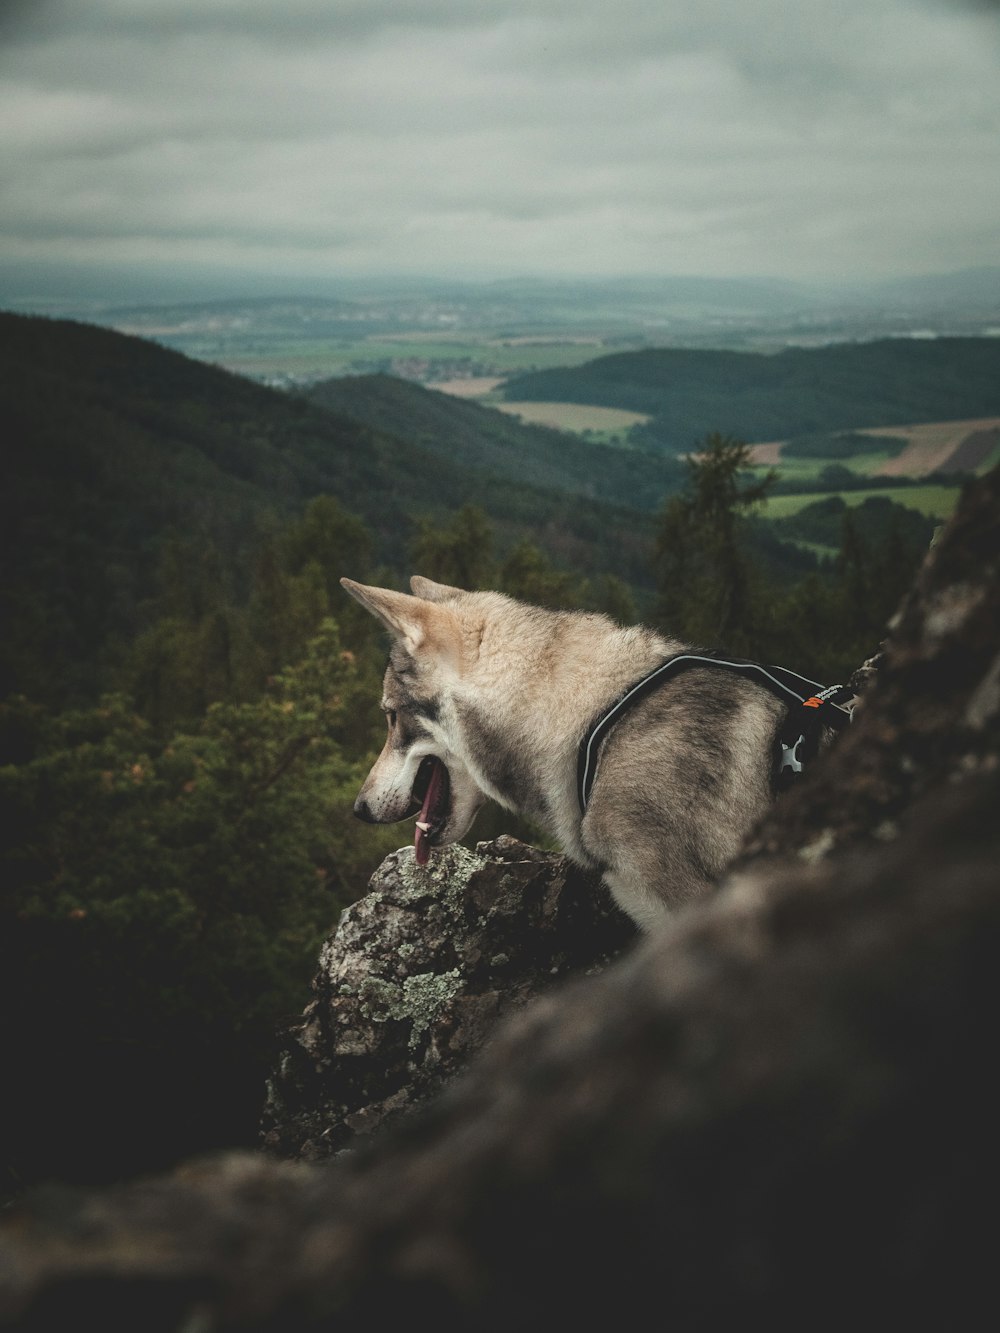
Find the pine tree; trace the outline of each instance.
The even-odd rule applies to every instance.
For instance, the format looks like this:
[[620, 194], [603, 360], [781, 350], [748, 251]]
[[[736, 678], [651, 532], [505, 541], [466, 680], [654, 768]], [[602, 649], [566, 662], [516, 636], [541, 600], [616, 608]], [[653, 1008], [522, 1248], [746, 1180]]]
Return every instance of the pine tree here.
[[772, 471], [760, 479], [748, 479], [751, 452], [745, 443], [716, 433], [709, 435], [688, 460], [689, 476], [687, 491], [668, 500], [660, 520], [656, 549], [660, 578], [658, 618], [670, 632], [704, 643], [723, 643], [735, 650], [747, 652], [755, 637], [755, 591], [753, 571], [740, 538], [743, 521], [765, 497], [777, 475]]

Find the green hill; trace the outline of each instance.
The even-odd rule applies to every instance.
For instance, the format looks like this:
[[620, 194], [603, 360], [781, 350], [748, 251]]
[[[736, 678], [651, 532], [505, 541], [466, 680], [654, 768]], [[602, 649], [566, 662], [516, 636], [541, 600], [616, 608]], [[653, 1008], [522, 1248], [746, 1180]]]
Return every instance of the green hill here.
[[[387, 445], [353, 423], [339, 421], [304, 404], [143, 341], [85, 325], [0, 315], [0, 384], [5, 405], [6, 475], [0, 509], [4, 574], [1, 609], [7, 631], [0, 652], [0, 694], [29, 684], [43, 697], [57, 689], [88, 694], [103, 657], [141, 628], [165, 536], [170, 532], [209, 538], [221, 557], [220, 579], [239, 584], [263, 522], [295, 513], [308, 497], [328, 490], [339, 495], [365, 495], [385, 486], [391, 471]], [[396, 504], [390, 497], [382, 527], [402, 520]]]
[[[83, 324], [0, 314], [0, 388], [5, 406], [5, 484], [0, 495], [0, 619], [0, 695], [29, 687], [38, 698], [91, 697], [122, 650], [144, 627], [165, 545], [178, 534], [211, 552], [204, 577], [219, 580], [232, 602], [245, 596], [262, 532], [299, 514], [310, 497], [329, 493], [364, 521], [374, 537], [375, 559], [402, 574], [415, 517], [442, 518], [465, 504], [479, 505], [493, 520], [501, 547], [529, 535], [559, 564], [584, 574], [612, 568], [629, 583], [649, 579], [647, 522], [634, 513], [556, 486], [557, 469], [548, 468], [553, 490], [517, 481], [517, 426], [507, 428], [505, 475], [499, 478], [476, 458], [429, 452], [413, 442], [298, 397], [269, 389], [140, 339]], [[527, 471], [538, 444], [530, 434], [520, 448]]]
[[643, 450], [626, 451], [547, 428], [521, 424], [505, 413], [385, 374], [331, 379], [312, 386], [305, 395], [311, 402], [407, 440], [456, 469], [484, 469], [497, 477], [643, 510], [658, 509], [664, 496], [682, 487], [686, 471], [674, 460]]
[[[244, 608], [252, 595], [268, 535], [287, 526], [316, 495], [331, 495], [368, 527], [373, 547], [356, 564], [372, 559], [395, 580], [406, 576], [408, 546], [425, 518], [438, 526], [466, 504], [485, 511], [501, 556], [527, 537], [557, 568], [588, 579], [614, 573], [647, 604], [655, 578], [653, 551], [655, 511], [683, 481], [683, 466], [640, 450], [618, 450], [545, 429], [524, 427], [504, 414], [383, 376], [327, 382], [304, 397], [269, 389], [146, 341], [84, 324], [0, 314], [0, 385], [5, 403], [5, 485], [0, 492], [0, 697], [17, 689], [60, 704], [93, 698], [110, 685], [139, 635], [172, 613], [163, 596], [163, 566], [182, 551], [172, 582], [187, 598]], [[804, 555], [760, 531], [753, 540], [770, 577], [782, 581], [805, 573]], [[696, 367], [721, 356], [727, 364], [778, 362], [782, 359], [696, 353], [642, 354]], [[205, 621], [205, 606], [185, 610], [191, 624]], [[635, 365], [631, 356], [604, 360]]]
[[504, 395], [510, 401], [560, 401], [622, 408], [649, 414], [653, 420], [632, 432], [632, 439], [646, 447], [672, 453], [684, 452], [709, 432], [716, 431], [753, 442], [848, 429], [987, 416], [1000, 412], [1000, 339], [946, 338], [931, 340], [889, 340], [806, 349], [790, 348], [776, 354], [680, 349], [643, 350], [602, 357], [575, 368], [541, 371], [512, 378], [504, 385]]

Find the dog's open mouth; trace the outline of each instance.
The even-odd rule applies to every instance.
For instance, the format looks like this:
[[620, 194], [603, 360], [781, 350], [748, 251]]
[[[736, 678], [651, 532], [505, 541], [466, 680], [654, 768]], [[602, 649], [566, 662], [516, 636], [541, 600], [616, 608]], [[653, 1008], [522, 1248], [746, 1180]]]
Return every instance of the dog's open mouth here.
[[420, 865], [425, 865], [429, 858], [430, 849], [447, 822], [450, 809], [450, 787], [448, 771], [443, 762], [435, 756], [427, 756], [421, 762], [413, 788], [413, 800], [421, 804], [416, 823], [414, 844], [416, 861]]

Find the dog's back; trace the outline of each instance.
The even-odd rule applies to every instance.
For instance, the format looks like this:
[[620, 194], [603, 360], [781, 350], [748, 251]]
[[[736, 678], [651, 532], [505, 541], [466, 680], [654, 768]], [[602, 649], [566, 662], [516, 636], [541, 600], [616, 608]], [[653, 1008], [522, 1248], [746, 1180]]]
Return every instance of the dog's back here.
[[710, 667], [692, 668], [670, 680], [619, 721], [604, 742], [598, 758], [595, 781], [581, 828], [582, 841], [590, 855], [604, 867], [604, 877], [620, 906], [642, 926], [651, 929], [680, 906], [703, 893], [729, 863], [772, 799], [773, 756], [777, 731], [785, 711], [780, 701], [755, 683]]

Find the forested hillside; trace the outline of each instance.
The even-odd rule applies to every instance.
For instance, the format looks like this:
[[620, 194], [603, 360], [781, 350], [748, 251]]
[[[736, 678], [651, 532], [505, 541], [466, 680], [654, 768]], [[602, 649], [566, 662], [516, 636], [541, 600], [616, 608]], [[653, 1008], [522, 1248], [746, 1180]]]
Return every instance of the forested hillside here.
[[[627, 615], [627, 589], [645, 614], [655, 614], [657, 510], [685, 484], [685, 466], [641, 450], [618, 450], [544, 429], [521, 426], [504, 414], [383, 376], [326, 382], [305, 398], [268, 389], [145, 341], [79, 323], [0, 315], [0, 382], [5, 400], [6, 482], [0, 500], [1, 614], [5, 630], [0, 649], [0, 696], [25, 689], [39, 702], [89, 702], [109, 688], [126, 688], [153, 717], [197, 716], [213, 698], [250, 698], [272, 671], [297, 659], [325, 607], [336, 606], [335, 575], [382, 566], [388, 578], [403, 579], [415, 557], [429, 574], [471, 583], [486, 580], [535, 599], [599, 605]], [[708, 385], [706, 366], [730, 366], [736, 417], [744, 404], [735, 367], [786, 365], [786, 357], [752, 357], [726, 353], [662, 352], [595, 361], [625, 393], [636, 377], [653, 393], [658, 364], [691, 376], [676, 391], [695, 395]], [[767, 578], [782, 590], [817, 566], [813, 548], [838, 549], [837, 519], [810, 529], [808, 514], [790, 529], [744, 526], [743, 540]], [[887, 355], [935, 352], [939, 345], [885, 344], [879, 347], [830, 349], [827, 364], [863, 353], [873, 366]], [[880, 519], [884, 538], [895, 520], [888, 510]], [[832, 415], [854, 411], [838, 399]]]
[[[632, 514], [608, 507], [600, 474], [591, 487], [599, 499], [542, 487], [542, 473], [531, 466], [538, 436], [505, 422], [507, 468], [499, 484], [488, 457], [480, 465], [469, 448], [457, 466], [450, 432], [445, 456], [430, 450], [432, 431], [419, 443], [298, 398], [258, 385], [139, 339], [81, 324], [0, 314], [0, 386], [5, 406], [6, 473], [0, 506], [3, 577], [0, 606], [5, 632], [0, 652], [0, 696], [29, 685], [35, 698], [92, 698], [131, 641], [161, 615], [172, 599], [241, 606], [252, 596], [266, 536], [301, 515], [307, 500], [327, 494], [365, 524], [371, 542], [353, 558], [348, 543], [343, 559], [356, 575], [373, 560], [403, 574], [407, 549], [422, 520], [442, 521], [465, 504], [477, 505], [492, 520], [502, 549], [530, 537], [555, 561], [584, 574], [615, 566], [626, 582], [649, 580], [648, 535]], [[519, 450], [524, 469], [540, 476], [535, 487], [517, 479]], [[544, 476], [550, 487], [556, 474], [551, 464]], [[663, 497], [651, 490], [645, 508]]]
[[378, 429], [405, 438], [438, 457], [445, 466], [463, 470], [485, 468], [499, 478], [590, 497], [644, 511], [657, 510], [665, 496], [683, 485], [684, 469], [677, 461], [642, 449], [624, 450], [546, 428], [518, 423], [507, 414], [387, 375], [334, 378], [311, 387], [306, 394], [310, 401]]
[[636, 443], [667, 452], [685, 452], [708, 431], [720, 431], [750, 441], [780, 440], [809, 433], [984, 416], [1000, 412], [1000, 339], [946, 338], [931, 340], [903, 339], [812, 348], [789, 348], [776, 354], [684, 349], [653, 349], [602, 357], [575, 368], [542, 371], [512, 378], [504, 385], [504, 396], [511, 401], [559, 401], [622, 408], [648, 414], [653, 419], [631, 433]]

